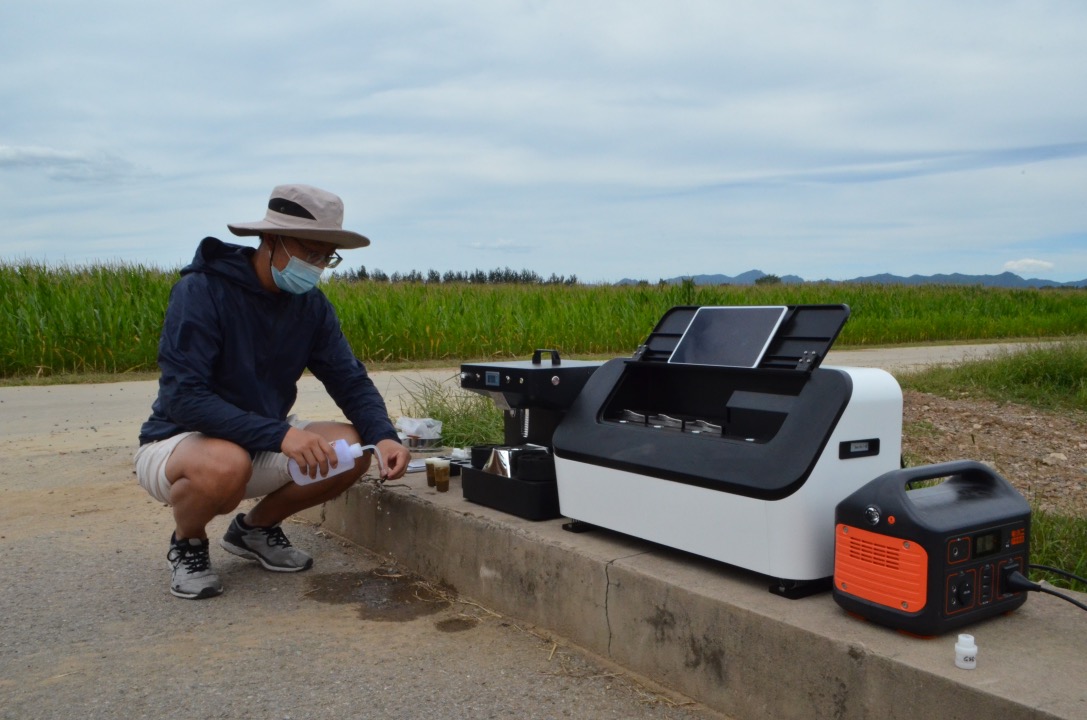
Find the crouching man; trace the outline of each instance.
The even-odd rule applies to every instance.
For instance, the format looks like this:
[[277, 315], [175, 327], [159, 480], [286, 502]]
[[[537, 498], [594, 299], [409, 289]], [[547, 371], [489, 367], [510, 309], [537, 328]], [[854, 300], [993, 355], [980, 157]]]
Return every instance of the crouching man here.
[[[224, 589], [210, 562], [206, 525], [216, 516], [232, 513], [245, 498], [262, 498], [248, 513], [237, 513], [219, 545], [276, 573], [309, 570], [314, 560], [289, 542], [280, 524], [291, 515], [339, 496], [367, 470], [371, 460], [368, 452], [349, 471], [302, 486], [291, 481], [286, 464], [292, 459], [313, 479], [338, 463], [331, 443], [339, 439], [376, 445], [385, 462], [381, 475], [396, 479], [405, 473], [411, 453], [399, 443], [383, 399], [343, 335], [337, 314], [317, 285], [323, 270], [341, 262], [337, 250], [368, 246], [367, 237], [342, 229], [343, 205], [338, 196], [306, 185], [284, 185], [274, 188], [263, 221], [227, 225], [236, 236], [259, 236], [258, 248], [241, 246], [206, 237], [172, 289], [159, 345], [160, 387], [149, 419], [142, 425], [135, 461], [138, 481], [154, 498], [171, 506], [176, 526], [167, 556], [172, 568], [171, 593], [181, 598], [200, 599], [220, 595]], [[319, 380], [350, 422], [308, 422], [288, 414], [297, 397], [297, 382], [306, 368]]]

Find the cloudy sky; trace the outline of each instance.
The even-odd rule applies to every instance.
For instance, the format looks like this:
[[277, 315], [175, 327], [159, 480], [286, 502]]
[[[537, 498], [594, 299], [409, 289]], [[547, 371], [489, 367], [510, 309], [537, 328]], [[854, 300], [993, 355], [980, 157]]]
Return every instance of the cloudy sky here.
[[119, 262], [175, 267], [187, 261], [203, 235], [231, 238], [225, 223], [260, 220], [273, 185], [300, 181], [333, 190], [346, 200], [346, 226], [372, 237], [373, 246], [348, 253], [344, 266], [396, 272], [510, 267], [595, 281], [748, 271], [838, 279], [881, 273], [1015, 273], [1067, 282], [1087, 277], [1087, 2], [1038, 0], [865, 0], [807, 1], [659, 0], [257, 1], [163, 3], [121, 0], [4, 0], [0, 7], [0, 260], [75, 264]]

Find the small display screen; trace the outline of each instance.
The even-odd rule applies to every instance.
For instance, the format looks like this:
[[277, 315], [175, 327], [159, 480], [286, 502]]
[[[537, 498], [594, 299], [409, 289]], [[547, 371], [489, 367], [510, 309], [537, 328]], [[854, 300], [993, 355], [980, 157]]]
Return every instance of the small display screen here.
[[497, 371], [485, 371], [485, 384], [489, 387], [498, 387], [500, 384], [500, 373]]
[[974, 558], [980, 558], [995, 553], [1000, 549], [1000, 541], [998, 532], [992, 532], [979, 535], [974, 537]]
[[787, 310], [786, 306], [754, 306], [714, 307], [706, 306], [698, 309], [669, 359], [669, 363], [689, 364], [749, 368], [757, 367], [776, 332]]

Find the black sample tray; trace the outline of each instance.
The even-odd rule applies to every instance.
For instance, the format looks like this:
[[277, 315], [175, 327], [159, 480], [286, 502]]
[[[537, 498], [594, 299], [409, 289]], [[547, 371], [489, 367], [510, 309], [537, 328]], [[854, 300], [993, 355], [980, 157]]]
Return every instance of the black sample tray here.
[[529, 481], [497, 475], [465, 465], [461, 470], [461, 482], [464, 500], [488, 507], [529, 520], [537, 521], [560, 518], [557, 484], [554, 480], [538, 481]]

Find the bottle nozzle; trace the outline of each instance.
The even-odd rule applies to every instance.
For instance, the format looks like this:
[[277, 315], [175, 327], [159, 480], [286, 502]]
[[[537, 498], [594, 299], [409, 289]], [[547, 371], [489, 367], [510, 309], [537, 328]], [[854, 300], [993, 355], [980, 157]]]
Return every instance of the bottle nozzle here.
[[384, 482], [387, 478], [387, 473], [382, 456], [376, 445], [362, 445], [358, 443], [351, 446], [350, 450], [354, 458], [361, 457], [367, 451], [371, 451], [378, 463], [378, 471], [379, 481]]

